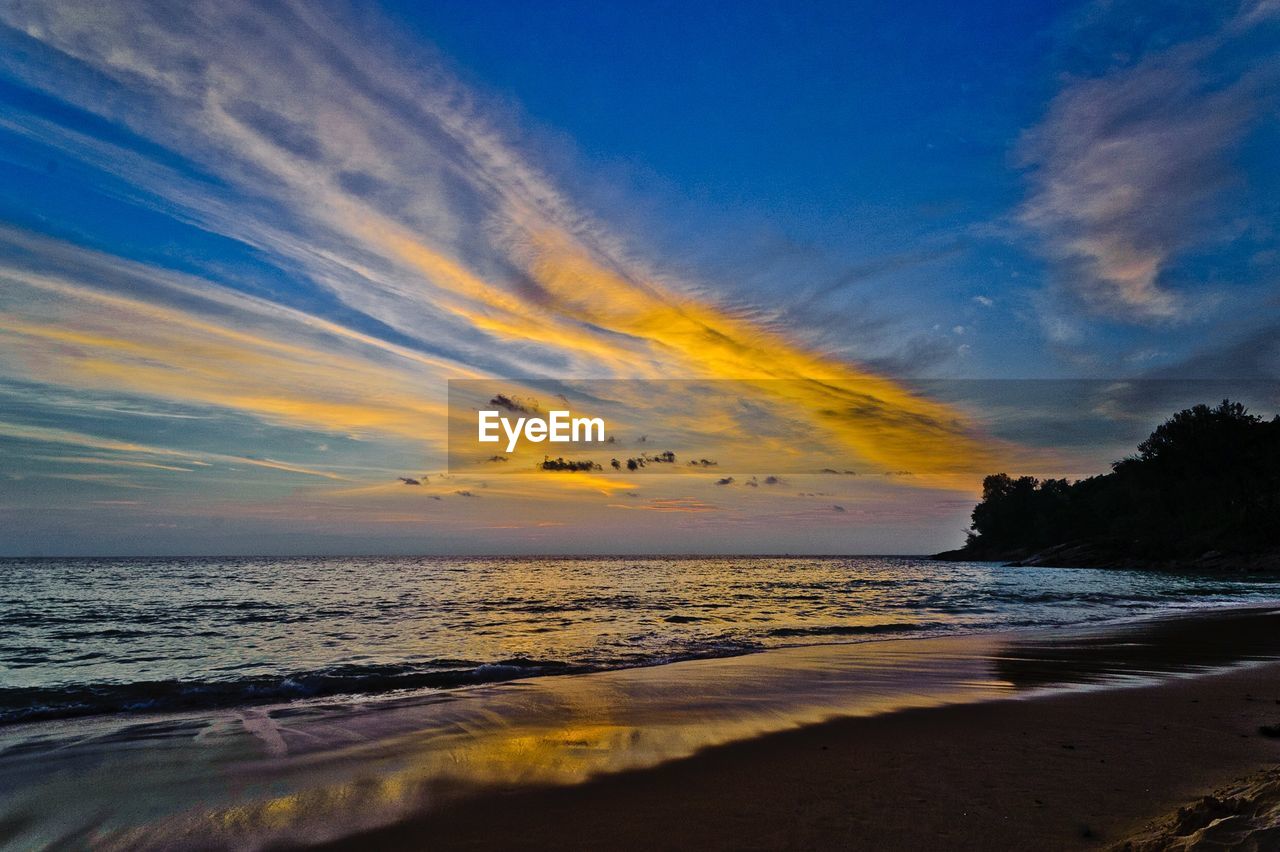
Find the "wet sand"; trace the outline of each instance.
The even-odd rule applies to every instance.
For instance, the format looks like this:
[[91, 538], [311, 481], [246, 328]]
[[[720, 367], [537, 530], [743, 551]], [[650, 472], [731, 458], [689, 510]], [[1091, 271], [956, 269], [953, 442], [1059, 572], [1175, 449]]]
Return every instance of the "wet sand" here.
[[[1068, 849], [1109, 847], [1141, 832], [1150, 821], [1164, 820], [1145, 839], [1162, 849], [1180, 828], [1169, 814], [1209, 792], [1265, 768], [1280, 765], [1280, 739], [1259, 734], [1259, 726], [1280, 724], [1280, 664], [1268, 663], [1245, 669], [1143, 686], [912, 710], [867, 718], [839, 720], [708, 749], [692, 757], [645, 770], [611, 775], [578, 786], [538, 789], [503, 788], [404, 823], [334, 844], [335, 849]], [[1267, 844], [1257, 825], [1245, 828], [1237, 840], [1254, 837]], [[1192, 819], [1182, 829], [1201, 828]]]
[[1259, 726], [1280, 724], [1280, 609], [1225, 608], [1164, 619], [1047, 630], [788, 648], [744, 656], [414, 693], [396, 698], [305, 701], [198, 713], [84, 718], [0, 728], [0, 846], [109, 849], [268, 848], [328, 843], [339, 849], [409, 849], [1088, 848], [1118, 841], [1186, 801], [1280, 761], [1280, 740], [1259, 734]]

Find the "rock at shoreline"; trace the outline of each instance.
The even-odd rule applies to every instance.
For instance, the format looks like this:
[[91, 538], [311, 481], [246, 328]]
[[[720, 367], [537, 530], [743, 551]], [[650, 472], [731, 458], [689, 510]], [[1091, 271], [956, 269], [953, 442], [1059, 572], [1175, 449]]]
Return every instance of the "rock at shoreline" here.
[[1280, 572], [1280, 551], [1272, 550], [1261, 552], [1225, 552], [1217, 550], [1166, 558], [1149, 558], [1126, 553], [1123, 547], [1113, 543], [1069, 542], [1034, 551], [1024, 549], [999, 551], [979, 547], [957, 549], [934, 554], [931, 558], [942, 561], [999, 561], [1010, 567], [1039, 567], [1102, 568], [1126, 570], [1191, 571], [1218, 572]]

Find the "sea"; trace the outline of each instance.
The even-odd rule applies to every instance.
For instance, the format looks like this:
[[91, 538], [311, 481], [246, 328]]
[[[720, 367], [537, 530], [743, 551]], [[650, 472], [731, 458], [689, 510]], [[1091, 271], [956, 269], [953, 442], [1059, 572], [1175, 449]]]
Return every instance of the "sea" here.
[[748, 655], [776, 648], [1111, 623], [1277, 600], [1280, 585], [1265, 579], [1055, 568], [1008, 568], [992, 563], [942, 563], [918, 557], [847, 557], [301, 558], [13, 559], [0, 561], [0, 726], [78, 717], [202, 711], [332, 697], [373, 698], [546, 676], [650, 667], [677, 661]]

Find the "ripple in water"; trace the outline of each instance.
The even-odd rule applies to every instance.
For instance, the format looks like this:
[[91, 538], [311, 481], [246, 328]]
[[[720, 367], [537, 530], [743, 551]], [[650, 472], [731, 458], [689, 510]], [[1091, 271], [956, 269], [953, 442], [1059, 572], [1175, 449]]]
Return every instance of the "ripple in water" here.
[[0, 562], [0, 722], [94, 714], [190, 709], [283, 701], [298, 697], [382, 693], [650, 665], [683, 659], [731, 656], [774, 647], [1109, 621], [1273, 598], [1276, 586], [1266, 581], [1075, 569], [1005, 568], [983, 563], [942, 563], [910, 558], [619, 558], [364, 558], [81, 560], [9, 560]]

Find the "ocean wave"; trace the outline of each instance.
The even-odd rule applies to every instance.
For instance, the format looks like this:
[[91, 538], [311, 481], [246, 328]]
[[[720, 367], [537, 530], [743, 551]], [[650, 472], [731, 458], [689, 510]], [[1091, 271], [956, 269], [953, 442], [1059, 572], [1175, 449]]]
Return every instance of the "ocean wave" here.
[[843, 625], [837, 624], [778, 628], [768, 631], [767, 635], [779, 638], [894, 634], [905, 634], [931, 631], [945, 628], [950, 625], [940, 622], [891, 622], [867, 625]]
[[536, 675], [585, 673], [598, 667], [563, 662], [515, 658], [485, 663], [449, 660], [399, 665], [345, 665], [283, 675], [259, 675], [217, 680], [172, 680], [90, 684], [35, 689], [0, 687], [0, 725], [98, 715], [194, 711], [345, 695], [374, 695], [425, 688], [445, 688], [506, 681]]
[[315, 670], [278, 675], [256, 675], [208, 680], [153, 680], [124, 683], [109, 682], [42, 688], [0, 688], [0, 726], [31, 722], [104, 715], [186, 712], [279, 703], [302, 699], [347, 696], [376, 696], [422, 689], [446, 689], [503, 682], [537, 676], [568, 675], [669, 664], [675, 662], [736, 656], [765, 649], [757, 642], [713, 641], [682, 649], [573, 662], [518, 657], [489, 662], [447, 659], [401, 664], [338, 665]]
[[1184, 611], [1201, 606], [1275, 599], [1274, 582], [1074, 569], [1013, 569], [880, 557], [851, 558], [693, 557], [686, 559], [592, 558], [336, 558], [163, 560], [0, 560], [0, 724], [102, 714], [176, 712], [489, 683], [525, 677], [609, 670], [750, 653], [776, 647], [1057, 625]]

